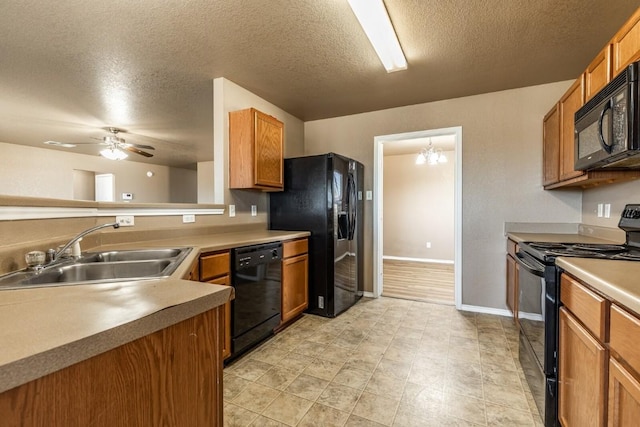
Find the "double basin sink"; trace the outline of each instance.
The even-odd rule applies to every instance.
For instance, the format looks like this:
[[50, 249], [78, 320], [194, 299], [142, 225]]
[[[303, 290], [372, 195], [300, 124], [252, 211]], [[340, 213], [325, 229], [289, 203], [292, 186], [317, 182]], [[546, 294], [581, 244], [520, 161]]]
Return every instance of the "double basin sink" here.
[[136, 280], [167, 277], [172, 274], [193, 248], [172, 248], [166, 249], [132, 250], [93, 252], [86, 252], [76, 259], [65, 259], [37, 270], [25, 269], [0, 276], [0, 289], [17, 289], [91, 283], [101, 283], [128, 280]]

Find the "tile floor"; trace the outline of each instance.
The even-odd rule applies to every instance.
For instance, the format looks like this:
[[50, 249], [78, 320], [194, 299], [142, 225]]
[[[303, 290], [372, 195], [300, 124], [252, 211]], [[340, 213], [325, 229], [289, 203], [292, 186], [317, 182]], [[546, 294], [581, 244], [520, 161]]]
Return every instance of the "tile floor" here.
[[510, 318], [456, 311], [455, 307], [388, 298], [362, 300], [348, 311], [333, 319], [307, 315], [291, 326], [224, 370], [224, 426], [523, 426], [543, 426], [517, 359], [517, 331]]

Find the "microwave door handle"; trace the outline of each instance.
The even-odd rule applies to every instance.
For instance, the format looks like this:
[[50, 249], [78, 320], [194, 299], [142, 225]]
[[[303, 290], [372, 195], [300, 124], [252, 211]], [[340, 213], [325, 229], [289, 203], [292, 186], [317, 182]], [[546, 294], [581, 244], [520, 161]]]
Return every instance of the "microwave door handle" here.
[[607, 110], [612, 109], [613, 99], [610, 99], [606, 104], [600, 115], [598, 122], [598, 136], [600, 144], [605, 151], [610, 155], [612, 151], [612, 145], [607, 144], [604, 139], [603, 130], [603, 120]]

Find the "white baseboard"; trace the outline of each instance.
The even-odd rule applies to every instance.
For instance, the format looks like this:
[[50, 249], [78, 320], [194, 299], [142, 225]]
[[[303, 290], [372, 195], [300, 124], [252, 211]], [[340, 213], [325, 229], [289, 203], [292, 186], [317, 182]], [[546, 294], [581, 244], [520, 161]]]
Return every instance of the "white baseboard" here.
[[374, 294], [373, 292], [365, 291], [364, 290], [363, 296], [369, 298], [377, 298]]
[[404, 261], [409, 261], [416, 262], [429, 263], [450, 264], [454, 264], [454, 261], [452, 260], [430, 259], [422, 258], [400, 257], [383, 255], [383, 259], [395, 260]]
[[512, 317], [512, 313], [506, 309], [500, 309], [487, 307], [470, 305], [462, 304], [459, 310], [487, 314], [498, 315], [508, 317]]

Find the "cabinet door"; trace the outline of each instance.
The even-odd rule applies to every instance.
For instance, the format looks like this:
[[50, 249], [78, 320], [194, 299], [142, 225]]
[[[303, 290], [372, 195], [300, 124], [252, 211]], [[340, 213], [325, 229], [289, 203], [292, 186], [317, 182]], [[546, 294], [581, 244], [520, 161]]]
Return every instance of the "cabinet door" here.
[[255, 185], [280, 188], [283, 188], [283, 124], [272, 117], [257, 111], [256, 110], [255, 123]]
[[[223, 325], [222, 329], [223, 333], [222, 346], [222, 358], [225, 359], [229, 357], [231, 353], [231, 300], [220, 307], [221, 311], [221, 315]], [[231, 285], [230, 276], [226, 275], [209, 281], [210, 283], [229, 286]]]
[[633, 375], [614, 359], [611, 358], [609, 364], [608, 423], [608, 427], [622, 427], [639, 425], [640, 420], [640, 384]]
[[583, 171], [576, 171], [574, 168], [575, 161], [574, 146], [574, 127], [575, 113], [583, 104], [584, 95], [583, 86], [583, 76], [580, 76], [573, 84], [561, 99], [559, 103], [560, 111], [560, 179], [562, 181], [581, 176], [586, 173]]
[[308, 307], [308, 254], [295, 257], [283, 260], [282, 265], [282, 322], [286, 322], [303, 312]]
[[607, 370], [607, 351], [563, 306], [560, 310], [559, 333], [559, 402], [558, 417], [563, 427], [577, 427], [604, 426], [606, 413], [605, 401]]
[[518, 300], [518, 265], [514, 258], [510, 255], [507, 255], [507, 276], [506, 303], [508, 307], [512, 313], [515, 321], [517, 324]]
[[628, 64], [640, 58], [640, 7], [615, 35], [612, 42], [613, 52], [613, 77], [620, 73]]
[[545, 117], [543, 123], [543, 185], [553, 184], [559, 182], [560, 169], [560, 123], [559, 104], [556, 104], [550, 112]]
[[587, 68], [585, 72], [585, 103], [590, 99], [611, 80], [611, 45], [607, 45], [596, 57]]

